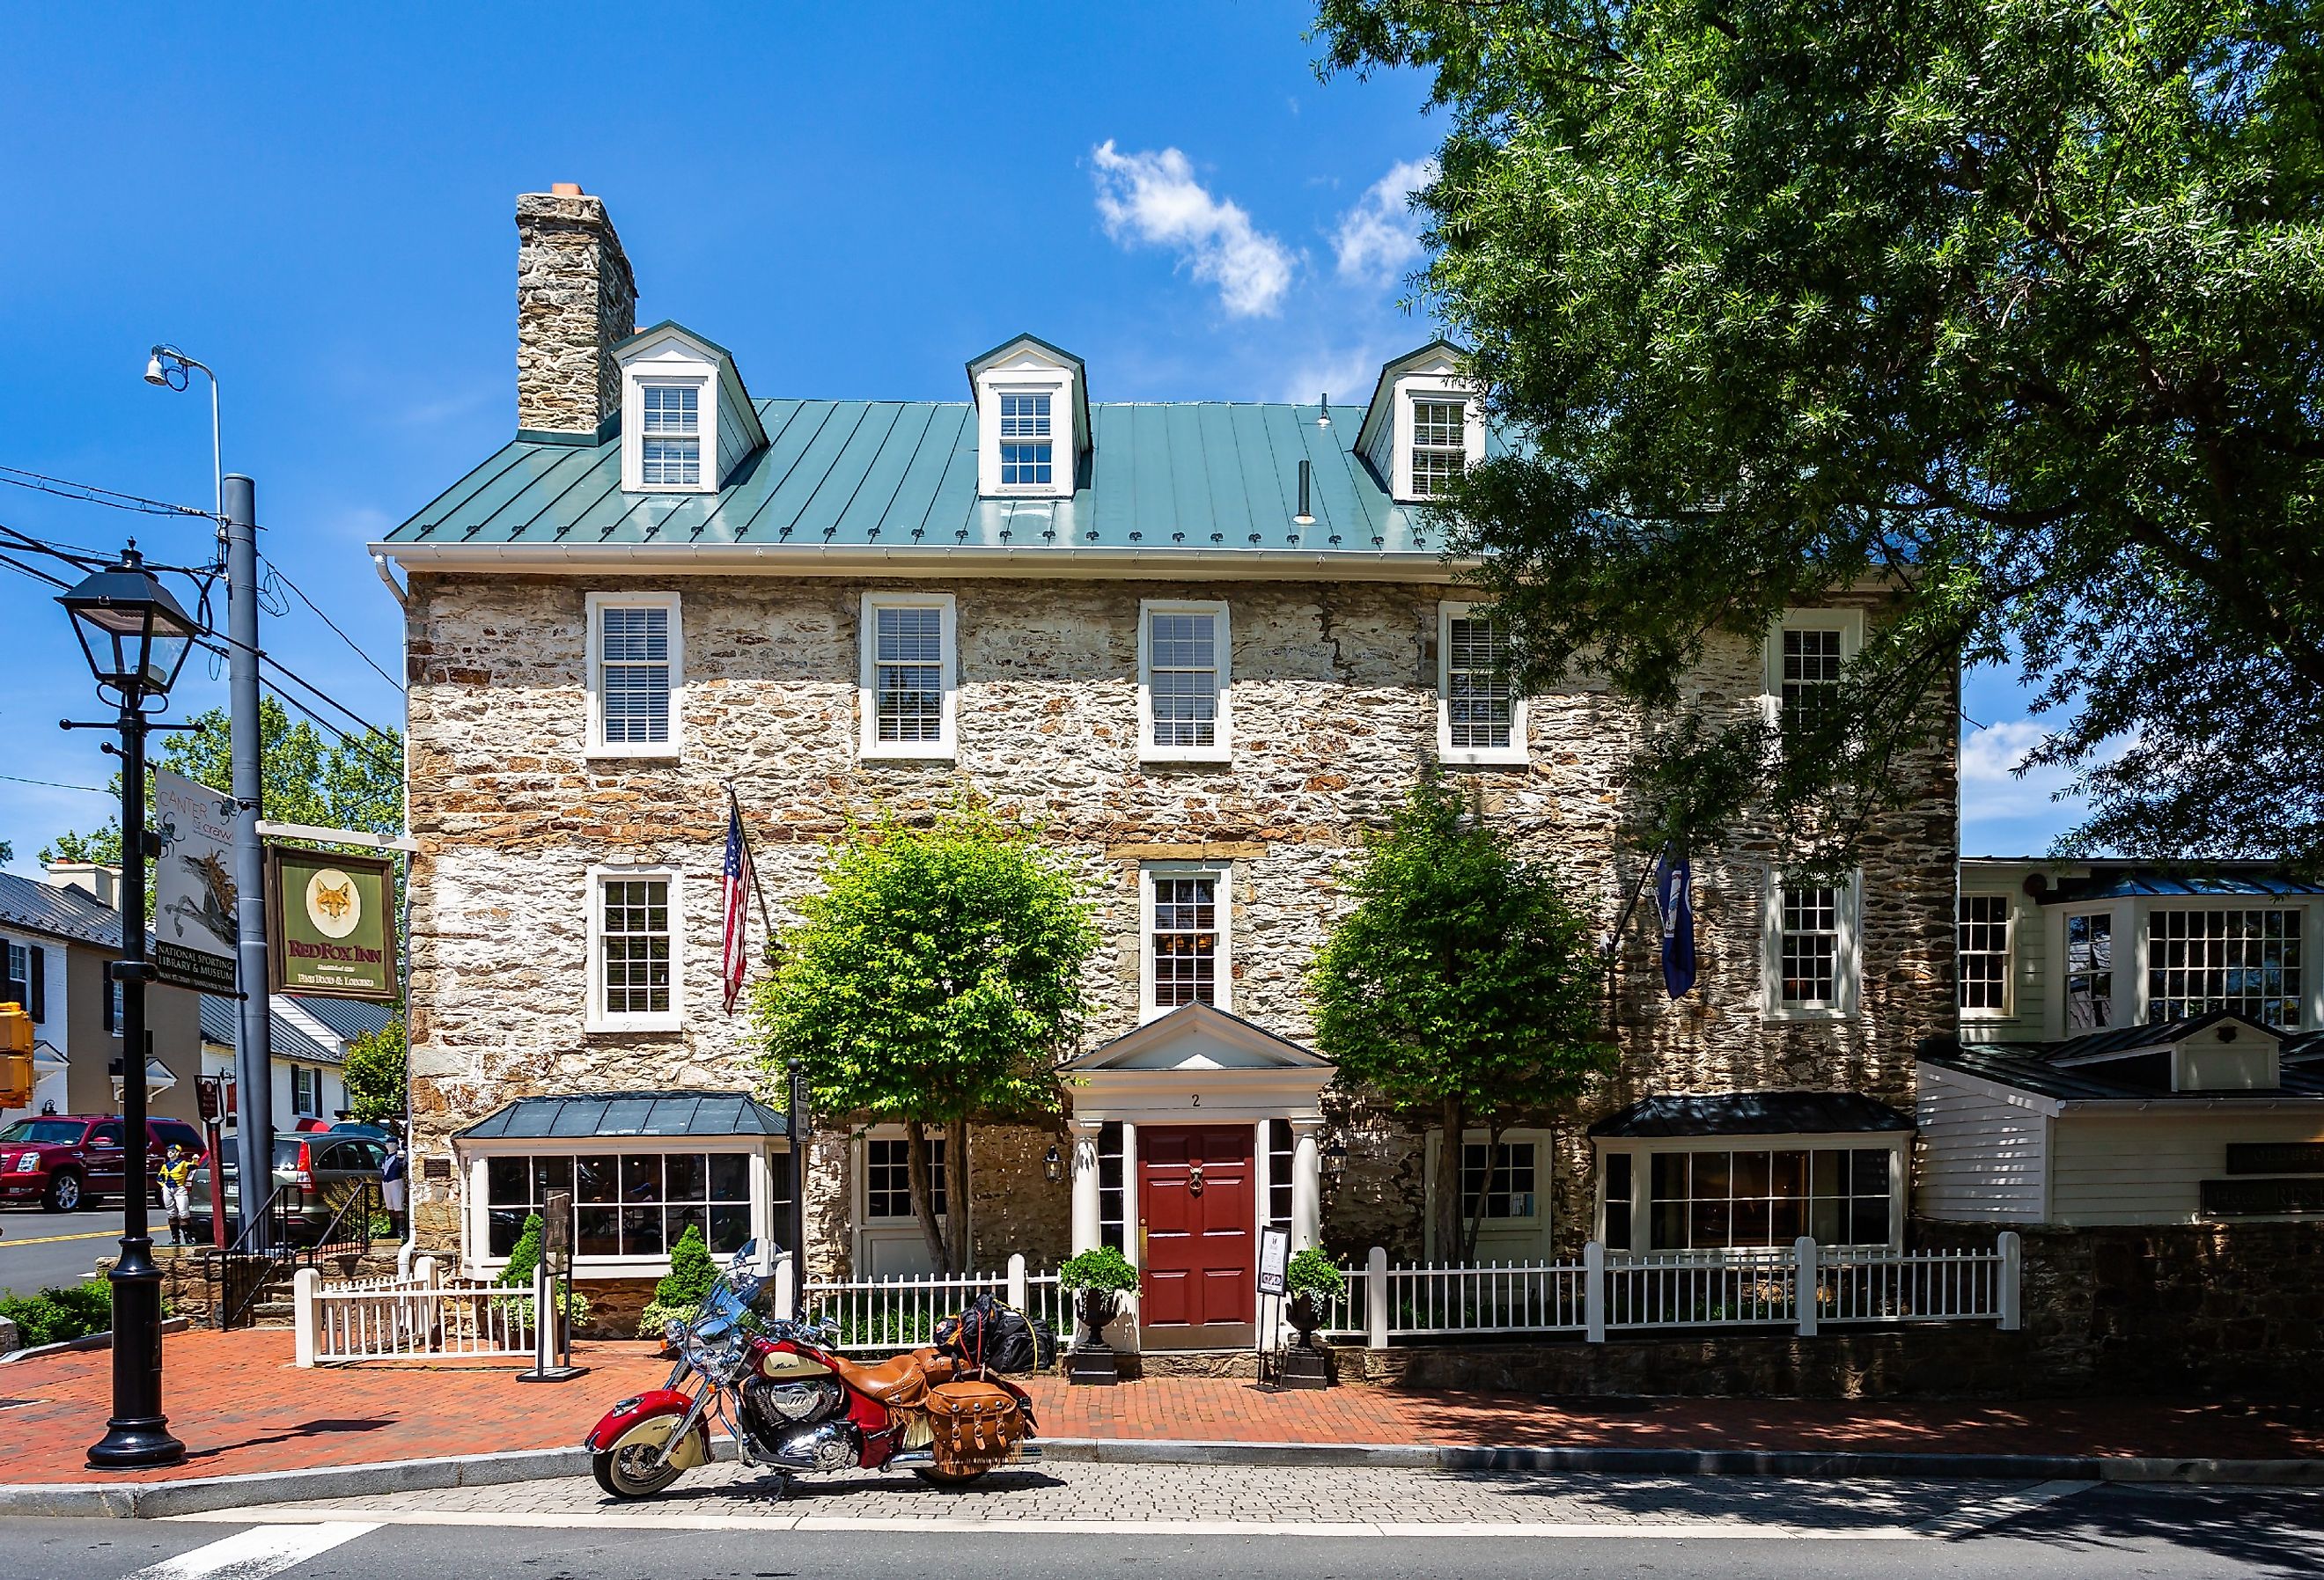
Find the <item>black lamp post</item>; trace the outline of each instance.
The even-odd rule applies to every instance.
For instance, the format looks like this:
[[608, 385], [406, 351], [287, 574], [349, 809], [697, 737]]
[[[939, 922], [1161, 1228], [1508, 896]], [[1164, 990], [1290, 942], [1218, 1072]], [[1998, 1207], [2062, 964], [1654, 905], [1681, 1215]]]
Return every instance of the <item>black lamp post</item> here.
[[148, 855], [143, 780], [148, 703], [159, 713], [201, 628], [143, 565], [133, 541], [116, 565], [94, 574], [57, 600], [66, 607], [105, 700], [119, 707], [114, 723], [65, 726], [117, 729], [121, 741], [123, 868], [120, 888], [122, 956], [110, 969], [122, 990], [124, 1167], [124, 1225], [120, 1257], [110, 1276], [113, 1316], [113, 1412], [105, 1437], [87, 1451], [93, 1468], [132, 1469], [176, 1463], [184, 1456], [185, 1446], [170, 1434], [161, 1407], [161, 1270], [152, 1259], [147, 1209], [145, 993], [150, 969], [145, 957], [145, 864]]

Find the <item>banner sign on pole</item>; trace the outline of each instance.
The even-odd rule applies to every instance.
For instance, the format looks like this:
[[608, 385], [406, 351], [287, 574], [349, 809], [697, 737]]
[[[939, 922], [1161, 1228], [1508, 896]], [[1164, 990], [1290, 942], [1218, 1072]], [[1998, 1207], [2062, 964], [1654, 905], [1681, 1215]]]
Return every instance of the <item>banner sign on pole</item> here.
[[231, 995], [236, 993], [236, 888], [232, 855], [235, 818], [232, 799], [164, 768], [153, 770], [152, 819], [161, 851], [154, 869], [155, 895], [153, 968], [157, 981], [201, 992]]
[[398, 996], [392, 861], [384, 857], [329, 853], [275, 845], [267, 848], [270, 976], [272, 992], [393, 1003]]

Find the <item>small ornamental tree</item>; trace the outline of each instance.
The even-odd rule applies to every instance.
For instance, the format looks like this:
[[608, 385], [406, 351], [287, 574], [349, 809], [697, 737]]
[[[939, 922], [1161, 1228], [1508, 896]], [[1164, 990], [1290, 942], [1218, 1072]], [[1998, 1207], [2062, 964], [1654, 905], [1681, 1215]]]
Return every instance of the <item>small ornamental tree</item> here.
[[[1326, 939], [1311, 976], [1319, 1044], [1351, 1084], [1371, 1086], [1397, 1108], [1431, 1111], [1443, 1131], [1434, 1170], [1433, 1216], [1438, 1255], [1471, 1256], [1502, 1129], [1521, 1112], [1571, 1097], [1612, 1062], [1597, 1023], [1597, 963], [1586, 919], [1565, 900], [1551, 873], [1514, 855], [1499, 833], [1465, 813], [1461, 796], [1433, 773], [1417, 784], [1385, 834], [1374, 837], [1348, 885], [1357, 903]], [[1472, 1122], [1489, 1130], [1488, 1174], [1474, 1197], [1476, 1213], [1463, 1216], [1461, 1140]]]
[[719, 1275], [699, 1225], [688, 1224], [670, 1252], [670, 1270], [657, 1284], [653, 1300], [669, 1306], [696, 1306], [706, 1298]]
[[349, 1044], [343, 1070], [350, 1099], [349, 1117], [358, 1123], [398, 1126], [404, 1117], [407, 1091], [407, 1047], [404, 1024], [400, 1015], [383, 1029], [361, 1034]]
[[[978, 1112], [1051, 1112], [1058, 1103], [1054, 1065], [1078, 1031], [1081, 972], [1096, 939], [1070, 870], [1030, 835], [973, 804], [948, 809], [927, 828], [887, 823], [836, 846], [824, 866], [825, 888], [799, 903], [801, 921], [780, 938], [775, 975], [759, 990], [755, 1006], [774, 1071], [794, 1057], [803, 1065], [814, 1104], [827, 1113], [858, 1113], [905, 1126], [911, 1201], [934, 1266], [962, 1272], [967, 1264], [968, 1119]], [[942, 1131], [948, 1175], [949, 1225], [938, 1223], [933, 1203], [931, 1128]]]

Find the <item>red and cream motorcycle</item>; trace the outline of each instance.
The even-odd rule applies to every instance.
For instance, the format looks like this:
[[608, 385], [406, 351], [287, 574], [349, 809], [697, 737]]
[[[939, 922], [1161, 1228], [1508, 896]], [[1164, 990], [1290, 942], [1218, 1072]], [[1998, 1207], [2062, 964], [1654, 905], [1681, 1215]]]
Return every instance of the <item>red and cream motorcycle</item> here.
[[761, 1316], [770, 1281], [750, 1269], [754, 1248], [746, 1244], [688, 1322], [670, 1322], [665, 1336], [678, 1358], [665, 1386], [615, 1403], [585, 1439], [596, 1481], [613, 1497], [627, 1500], [657, 1496], [687, 1470], [712, 1461], [712, 1418], [732, 1433], [743, 1463], [775, 1471], [779, 1497], [798, 1473], [905, 1469], [947, 1485], [970, 1482], [1003, 1465], [1038, 1461], [1030, 1402], [1021, 1389], [975, 1362], [984, 1353], [976, 1335], [950, 1353], [931, 1346], [873, 1365], [861, 1365], [835, 1352], [835, 1332], [811, 1324]]

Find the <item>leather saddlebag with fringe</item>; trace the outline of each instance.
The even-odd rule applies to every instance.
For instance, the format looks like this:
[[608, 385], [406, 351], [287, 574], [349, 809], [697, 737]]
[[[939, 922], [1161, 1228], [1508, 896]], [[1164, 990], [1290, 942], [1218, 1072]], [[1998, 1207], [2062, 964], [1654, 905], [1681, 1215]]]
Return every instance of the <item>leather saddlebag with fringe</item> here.
[[980, 1381], [949, 1381], [930, 1389], [923, 1405], [932, 1434], [931, 1450], [938, 1471], [955, 1474], [988, 1468], [1004, 1462], [1027, 1429], [1017, 1399], [998, 1385]]

